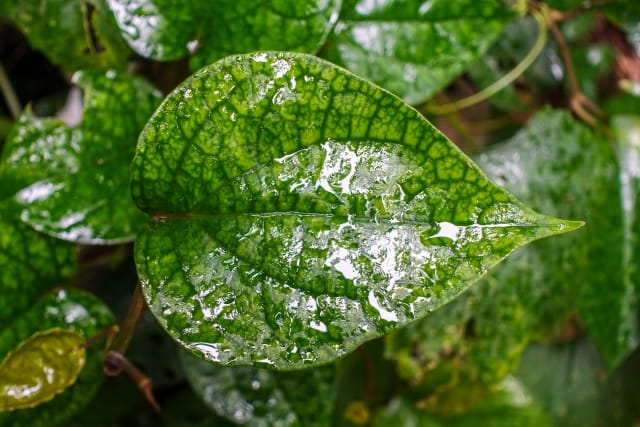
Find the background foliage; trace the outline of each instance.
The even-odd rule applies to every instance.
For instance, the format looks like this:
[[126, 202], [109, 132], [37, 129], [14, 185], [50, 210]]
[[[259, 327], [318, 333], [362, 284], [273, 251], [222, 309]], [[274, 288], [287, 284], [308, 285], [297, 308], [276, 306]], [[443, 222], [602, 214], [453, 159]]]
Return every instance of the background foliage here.
[[[387, 426], [636, 426], [640, 421], [637, 388], [640, 353], [638, 349], [640, 126], [640, 3], [634, 0], [591, 1], [409, 0], [244, 1], [86, 0], [0, 0], [0, 139], [0, 357], [21, 356], [21, 342], [43, 343], [42, 332], [63, 328], [99, 342], [87, 347], [83, 371], [74, 374], [70, 388], [51, 383], [28, 409], [6, 410], [11, 383], [0, 376], [0, 426]], [[332, 346], [331, 356], [347, 354], [339, 360], [309, 369], [273, 372], [251, 356], [258, 367], [223, 367], [196, 358], [176, 343], [188, 316], [219, 308], [203, 302], [201, 312], [181, 303], [196, 277], [213, 274], [202, 256], [203, 235], [213, 236], [229, 248], [240, 231], [256, 225], [231, 218], [210, 223], [190, 215], [246, 208], [241, 191], [262, 178], [259, 203], [249, 206], [256, 216], [294, 206], [312, 214], [376, 212], [368, 233], [385, 235], [379, 221], [401, 205], [385, 205], [373, 190], [336, 202], [330, 192], [304, 193], [305, 165], [320, 171], [314, 188], [322, 188], [324, 158], [313, 149], [315, 125], [331, 141], [344, 138], [346, 119], [358, 124], [346, 135], [385, 141], [402, 125], [401, 149], [381, 144], [371, 153], [358, 141], [348, 148], [359, 155], [355, 168], [361, 176], [377, 161], [388, 166], [380, 176], [403, 183], [405, 170], [389, 168], [399, 158], [417, 170], [421, 141], [439, 141], [429, 159], [447, 159], [444, 177], [428, 181], [429, 171], [414, 172], [422, 191], [440, 194], [429, 206], [463, 225], [473, 223], [473, 208], [497, 199], [516, 207], [499, 234], [461, 246], [456, 257], [443, 260], [437, 271], [444, 278], [430, 289], [437, 301], [400, 320], [408, 326], [398, 329], [378, 317], [371, 333], [324, 331], [339, 343], [353, 333], [352, 344]], [[330, 345], [312, 331], [324, 323], [304, 310], [305, 297], [273, 285], [272, 301], [256, 300], [253, 290], [234, 300], [247, 309], [224, 326], [249, 349], [253, 340], [272, 340], [288, 350], [274, 359], [279, 367], [301, 367], [293, 348], [312, 352]], [[104, 344], [100, 341], [117, 319], [136, 319], [129, 309], [139, 278], [152, 310], [141, 315], [130, 344], [117, 335], [113, 344], [153, 382], [153, 393], [163, 411], [159, 414], [128, 377], [103, 375]], [[549, 225], [548, 217], [536, 216], [470, 165], [473, 186], [451, 184], [465, 158], [446, 142], [439, 130], [476, 161], [490, 179], [538, 212], [587, 223], [581, 230], [528, 244], [458, 295], [503, 256], [520, 244], [555, 231], [509, 230], [523, 218]], [[283, 282], [308, 267], [282, 264], [285, 237], [261, 249], [259, 239], [238, 245], [243, 261], [254, 258]], [[235, 143], [255, 131], [258, 120], [261, 130], [255, 141], [277, 142], [284, 152], [258, 153], [259, 169]], [[259, 325], [251, 314], [263, 310], [301, 336], [247, 336]], [[370, 319], [371, 293], [341, 312], [335, 298], [327, 307], [331, 322], [362, 309]], [[271, 50], [316, 55], [348, 70], [306, 56], [259, 53], [200, 69], [229, 55]], [[324, 276], [315, 283], [306, 276], [292, 280], [300, 286], [342, 289], [340, 278]], [[201, 150], [219, 160], [196, 170], [188, 152]], [[307, 230], [320, 235], [338, 224], [310, 220]], [[25, 361], [61, 365], [36, 348]], [[389, 298], [386, 316], [397, 315], [404, 300]], [[300, 193], [281, 200], [278, 191], [294, 183]], [[429, 231], [433, 244], [446, 244], [442, 228]], [[454, 100], [486, 93], [467, 109]], [[300, 176], [266, 182], [264, 177], [297, 171]], [[26, 382], [38, 377], [32, 364], [24, 367]], [[198, 341], [218, 332], [201, 329], [194, 333]], [[270, 223], [271, 229], [287, 232], [290, 223]], [[308, 246], [303, 261], [321, 257]], [[471, 255], [483, 251], [486, 256], [479, 267]], [[297, 157], [281, 157], [295, 143]], [[173, 253], [189, 254], [188, 260], [170, 258]], [[218, 260], [217, 274], [230, 267]], [[309, 133], [294, 133], [301, 122]], [[227, 298], [223, 287], [212, 298]], [[331, 359], [323, 352], [313, 363]], [[173, 278], [181, 268], [187, 280]], [[477, 183], [484, 191], [468, 193]]]

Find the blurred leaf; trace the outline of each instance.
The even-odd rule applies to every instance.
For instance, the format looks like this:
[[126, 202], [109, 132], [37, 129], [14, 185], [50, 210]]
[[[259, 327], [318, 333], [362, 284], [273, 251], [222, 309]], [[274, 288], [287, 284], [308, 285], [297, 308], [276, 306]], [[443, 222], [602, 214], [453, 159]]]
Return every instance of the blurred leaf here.
[[540, 113], [508, 143], [492, 148], [478, 158], [478, 162], [492, 178], [537, 209], [564, 217], [585, 219], [587, 225], [583, 230], [549, 241], [541, 241], [523, 250], [527, 253], [520, 261], [508, 262], [496, 269], [496, 274], [519, 289], [520, 298], [534, 327], [544, 333], [559, 327], [572, 311], [576, 300], [579, 313], [593, 339], [610, 367], [615, 366], [633, 347], [636, 341], [635, 333], [629, 326], [629, 305], [636, 302], [629, 299], [630, 284], [625, 278], [628, 265], [624, 263], [622, 215], [618, 171], [613, 151], [605, 140], [574, 120], [566, 113], [546, 110]]
[[133, 240], [138, 229], [145, 218], [132, 203], [130, 196], [123, 188], [128, 188], [129, 168], [138, 134], [158, 102], [160, 94], [144, 81], [108, 71], [104, 72], [79, 72], [74, 77], [74, 82], [85, 90], [83, 118], [78, 126], [70, 127], [57, 119], [35, 117], [28, 111], [23, 114], [6, 142], [0, 165], [0, 172], [5, 188], [15, 193], [16, 216], [36, 229], [61, 239], [87, 244], [114, 243]]
[[[4, 324], [0, 330], [0, 358], [3, 358], [19, 344], [38, 332], [58, 328], [74, 331], [85, 337], [93, 337], [114, 323], [114, 319], [107, 307], [90, 294], [74, 289], [54, 291], [46, 295], [11, 323]], [[89, 402], [97, 390], [104, 376], [102, 372], [102, 361], [103, 353], [99, 345], [86, 349], [86, 363], [76, 380], [75, 384], [51, 400], [43, 403], [34, 408], [0, 413], [0, 425], [10, 427], [39, 427], [54, 426], [77, 412]]]
[[224, 364], [273, 366], [282, 369], [325, 363], [347, 353], [363, 343], [423, 316], [458, 295], [517, 247], [536, 239], [571, 230], [582, 225], [536, 214], [486, 179], [476, 166], [416, 111], [392, 95], [331, 64], [308, 55], [288, 53], [261, 53], [230, 57], [198, 72], [169, 96], [142, 132], [132, 168], [132, 193], [138, 206], [155, 219], [136, 243], [136, 261], [145, 297], [153, 314], [179, 343], [204, 359]]
[[81, 347], [86, 340], [83, 336], [75, 332], [59, 328], [54, 328], [46, 331], [37, 332], [6, 355], [0, 364], [0, 411], [30, 408], [52, 399], [74, 383], [85, 362], [85, 349]]
[[323, 56], [357, 74], [367, 78], [398, 95], [411, 104], [418, 104], [430, 98], [461, 74], [488, 49], [500, 34], [505, 24], [513, 15], [500, 0], [458, 0], [454, 2], [443, 0], [428, 1], [416, 0], [389, 2], [360, 1], [346, 3], [339, 22], [328, 40]]
[[201, 360], [185, 352], [181, 352], [181, 361], [186, 375], [194, 390], [215, 413], [239, 424], [254, 427], [281, 427], [288, 426], [321, 427], [329, 425], [332, 414], [335, 391], [335, 365], [330, 365], [311, 369], [288, 372], [279, 372], [247, 367], [221, 367]]
[[626, 318], [617, 319], [623, 323], [625, 329], [634, 331], [633, 336], [637, 339], [638, 335], [635, 313], [640, 293], [640, 282], [637, 278], [640, 271], [640, 116], [616, 115], [611, 118], [611, 126], [616, 139], [617, 151], [620, 168], [620, 177], [623, 214], [623, 239], [625, 271], [625, 282], [627, 283], [625, 299], [626, 303], [622, 308], [626, 311]]
[[490, 397], [477, 405], [462, 415], [448, 418], [438, 418], [430, 415], [425, 411], [418, 410], [415, 405], [408, 401], [398, 398], [392, 401], [387, 408], [373, 423], [373, 427], [474, 427], [478, 426], [487, 427], [550, 427], [551, 424], [546, 414], [536, 405], [526, 389], [516, 380], [510, 377], [502, 383], [500, 388]]
[[166, 0], [106, 0], [114, 13], [124, 37], [133, 49], [142, 56], [160, 60], [176, 59], [193, 53], [192, 68], [196, 69], [230, 54], [245, 53], [261, 50], [299, 51], [313, 53], [319, 49], [337, 19], [341, 0], [283, 0], [257, 5], [251, 0], [218, 0], [214, 2], [205, 2], [197, 0], [185, 1], [177, 3]]
[[65, 280], [72, 276], [75, 270], [75, 255], [70, 245], [46, 236], [35, 231], [20, 222], [8, 219], [3, 211], [0, 215], [0, 325], [6, 325], [22, 312], [32, 305], [41, 295], [55, 286], [62, 284]]
[[553, 421], [553, 425], [565, 427], [581, 427], [605, 425], [610, 426], [608, 422], [604, 424], [597, 423], [601, 407], [598, 401], [599, 390], [604, 378], [604, 367], [595, 347], [585, 338], [565, 344], [557, 345], [546, 345], [536, 344], [529, 347], [524, 353], [518, 370], [515, 375], [517, 379], [529, 389], [534, 399], [549, 415]]
[[6, 6], [0, 9], [3, 14], [26, 35], [33, 47], [49, 57], [51, 61], [71, 71], [86, 68], [124, 68], [129, 51], [118, 33], [113, 16], [105, 9], [101, 0], [21, 0], [19, 1], [6, 1]]

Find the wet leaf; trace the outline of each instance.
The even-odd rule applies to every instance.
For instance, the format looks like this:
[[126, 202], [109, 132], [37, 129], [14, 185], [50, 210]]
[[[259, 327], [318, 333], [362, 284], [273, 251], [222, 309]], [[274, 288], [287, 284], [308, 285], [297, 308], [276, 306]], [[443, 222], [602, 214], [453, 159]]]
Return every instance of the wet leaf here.
[[501, 385], [497, 392], [486, 400], [475, 406], [463, 415], [447, 418], [439, 418], [417, 408], [412, 402], [398, 398], [390, 402], [387, 408], [373, 423], [373, 427], [393, 426], [398, 427], [474, 427], [480, 425], [484, 427], [552, 427], [549, 418], [532, 399], [528, 391], [517, 381], [509, 376]]
[[454, 2], [443, 0], [429, 1], [415, 0], [391, 2], [375, 2], [361, 0], [345, 2], [340, 20], [327, 43], [328, 48], [322, 53], [326, 58], [349, 69], [355, 73], [363, 76], [400, 96], [409, 104], [418, 104], [430, 98], [461, 74], [488, 49], [500, 34], [506, 22], [514, 15], [500, 0], [458, 0]]
[[72, 71], [85, 68], [107, 68], [111, 67], [120, 69], [125, 66], [129, 51], [124, 40], [119, 36], [113, 15], [103, 7], [102, 0], [22, 0], [18, 1], [7, 1], [5, 6], [0, 6], [0, 13], [4, 15], [26, 35], [31, 45], [51, 59], [51, 61]]
[[74, 383], [85, 362], [85, 349], [81, 347], [85, 340], [83, 336], [75, 332], [59, 328], [55, 328], [46, 331], [38, 332], [20, 344], [5, 357], [0, 364], [0, 411], [30, 408], [52, 399]]
[[0, 174], [4, 186], [14, 194], [15, 215], [37, 230], [62, 239], [85, 244], [114, 243], [132, 240], [145, 218], [132, 203], [129, 194], [121, 189], [128, 187], [129, 168], [138, 134], [159, 100], [159, 93], [143, 80], [108, 72], [78, 72], [73, 81], [85, 91], [82, 122], [73, 128], [56, 119], [35, 117], [28, 111], [24, 113], [7, 140], [0, 163]]
[[6, 325], [18, 314], [30, 307], [42, 294], [53, 287], [61, 284], [67, 279], [72, 276], [75, 270], [75, 255], [70, 245], [44, 235], [33, 230], [29, 227], [16, 220], [8, 219], [3, 211], [0, 215], [0, 325]]
[[115, 15], [124, 37], [133, 49], [143, 56], [161, 60], [177, 59], [192, 53], [192, 67], [196, 69], [230, 54], [245, 53], [261, 50], [277, 50], [307, 52], [312, 53], [318, 50], [337, 20], [341, 0], [282, 0], [257, 6], [252, 0], [219, 0], [215, 2], [205, 2], [194, 0], [177, 3], [165, 0], [108, 0], [109, 6]]
[[[75, 332], [85, 337], [93, 337], [114, 323], [114, 319], [108, 308], [93, 296], [82, 291], [71, 289], [62, 289], [45, 295], [28, 310], [24, 312], [11, 323], [3, 324], [0, 330], [0, 358], [3, 359], [20, 344], [39, 332], [59, 328]], [[87, 348], [85, 365], [72, 386], [67, 388], [51, 400], [29, 409], [0, 412], [0, 425], [15, 427], [43, 427], [59, 425], [63, 421], [79, 411], [91, 400], [104, 378], [102, 371], [102, 360], [103, 354], [101, 345]]]
[[215, 413], [238, 424], [254, 427], [278, 427], [291, 426], [318, 427], [330, 425], [335, 392], [335, 366], [331, 365], [317, 368], [290, 372], [279, 372], [249, 367], [222, 367], [205, 362], [187, 353], [181, 352], [181, 362], [187, 378], [194, 390]]
[[413, 109], [394, 96], [329, 63], [307, 55], [286, 53], [261, 53], [228, 58], [198, 72], [167, 98], [143, 130], [132, 167], [132, 193], [139, 207], [155, 218], [136, 243], [136, 261], [147, 303], [162, 325], [184, 346], [204, 358], [224, 364], [256, 364], [287, 368], [327, 362], [352, 350], [364, 341], [386, 334], [451, 300], [517, 247], [538, 238], [572, 230], [581, 224], [538, 215], [489, 181], [475, 165]]
[[587, 226], [578, 232], [552, 240], [538, 242], [523, 250], [526, 254], [506, 262], [495, 270], [498, 279], [516, 287], [530, 325], [539, 333], [547, 334], [561, 326], [576, 307], [589, 333], [611, 367], [615, 366], [635, 345], [636, 337], [630, 321], [630, 283], [625, 277], [627, 267], [623, 246], [623, 227], [618, 170], [613, 152], [608, 142], [571, 118], [567, 113], [547, 110], [540, 113], [509, 142], [493, 148], [478, 158], [478, 162], [492, 178], [537, 209], [563, 216], [584, 218]]

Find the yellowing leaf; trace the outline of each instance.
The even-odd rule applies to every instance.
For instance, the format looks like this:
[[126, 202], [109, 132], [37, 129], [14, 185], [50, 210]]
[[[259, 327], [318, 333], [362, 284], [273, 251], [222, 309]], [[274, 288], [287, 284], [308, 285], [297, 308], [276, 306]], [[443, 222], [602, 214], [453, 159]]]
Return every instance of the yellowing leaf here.
[[85, 363], [85, 349], [80, 347], [85, 341], [83, 336], [75, 332], [59, 328], [55, 328], [42, 332], [38, 332], [22, 343], [6, 356], [0, 365], [0, 411], [30, 408], [52, 399], [74, 383]]

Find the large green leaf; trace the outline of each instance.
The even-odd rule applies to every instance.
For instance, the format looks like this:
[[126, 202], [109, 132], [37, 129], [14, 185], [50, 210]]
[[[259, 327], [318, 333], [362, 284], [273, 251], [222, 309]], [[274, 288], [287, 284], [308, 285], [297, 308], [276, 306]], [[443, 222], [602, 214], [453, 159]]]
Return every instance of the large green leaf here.
[[220, 0], [213, 2], [194, 0], [178, 3], [165, 0], [108, 0], [109, 6], [114, 13], [125, 38], [133, 49], [143, 56], [162, 60], [175, 59], [192, 53], [192, 68], [198, 68], [229, 54], [268, 50], [296, 51], [313, 53], [319, 49], [337, 19], [342, 0], [281, 0], [258, 3], [248, 0]]
[[6, 5], [0, 5], [0, 11], [27, 36], [31, 45], [49, 57], [51, 61], [72, 71], [85, 68], [105, 68], [109, 67], [124, 68], [129, 51], [126, 45], [118, 33], [113, 16], [104, 6], [101, 0], [23, 0], [17, 1], [3, 0]]
[[[11, 323], [2, 325], [0, 332], [0, 355], [2, 359], [17, 346], [39, 331], [44, 331], [56, 328], [60, 328], [76, 332], [87, 338], [94, 336], [113, 324], [114, 319], [107, 307], [90, 294], [77, 290], [69, 289], [65, 290], [61, 289], [46, 295]], [[85, 366], [76, 379], [75, 384], [51, 400], [40, 404], [34, 408], [0, 412], [0, 425], [15, 427], [42, 427], [58, 425], [61, 421], [71, 416], [88, 403], [97, 390], [104, 376], [102, 372], [102, 351], [99, 345], [87, 348]]]
[[552, 427], [549, 418], [534, 401], [527, 390], [516, 380], [510, 377], [501, 384], [500, 389], [493, 395], [464, 414], [448, 418], [438, 418], [416, 408], [415, 404], [401, 398], [397, 398], [390, 403], [385, 411], [374, 420], [373, 427], [384, 427], [388, 426], [401, 427], [473, 427], [477, 426], [488, 427]]
[[45, 331], [36, 333], [23, 342], [6, 356], [0, 364], [0, 411], [30, 408], [52, 399], [74, 383], [78, 375], [84, 366], [87, 351], [82, 346], [86, 339], [76, 332], [59, 328], [55, 328]]
[[136, 241], [136, 261], [147, 303], [165, 328], [185, 347], [209, 360], [227, 364], [260, 364], [283, 368], [327, 362], [370, 340], [421, 317], [458, 295], [514, 249], [532, 240], [573, 229], [581, 224], [557, 220], [531, 211], [502, 189], [492, 184], [467, 157], [414, 110], [396, 97], [335, 66], [311, 56], [288, 53], [261, 53], [230, 57], [196, 73], [165, 100], [142, 133], [132, 167], [132, 194], [139, 207], [154, 217], [149, 229]]
[[573, 119], [566, 113], [548, 110], [540, 113], [509, 142], [495, 147], [479, 157], [478, 161], [488, 175], [537, 209], [563, 216], [573, 216], [585, 219], [588, 226], [576, 233], [549, 241], [537, 242], [524, 250], [526, 254], [499, 267], [496, 273], [500, 280], [515, 286], [531, 327], [545, 334], [563, 323], [576, 307], [589, 332], [610, 366], [616, 365], [635, 345], [636, 337], [628, 314], [635, 301], [631, 297], [632, 286], [625, 271], [630, 266], [623, 253], [623, 225], [618, 170], [613, 151], [607, 141]]
[[29, 227], [16, 220], [11, 220], [2, 212], [0, 216], [0, 325], [6, 325], [19, 313], [31, 306], [35, 300], [54, 286], [61, 284], [75, 272], [75, 260], [74, 253], [70, 245], [36, 232]]
[[108, 72], [78, 72], [73, 81], [85, 90], [83, 118], [80, 125], [69, 127], [57, 119], [35, 117], [28, 111], [23, 114], [7, 140], [0, 163], [0, 174], [4, 187], [15, 194], [16, 215], [35, 229], [65, 240], [83, 243], [112, 243], [132, 240], [145, 217], [133, 204], [128, 193], [122, 189], [127, 188], [129, 177], [129, 165], [133, 156], [137, 135], [159, 100], [159, 93], [143, 80]]
[[335, 366], [331, 365], [292, 372], [279, 372], [249, 367], [220, 367], [201, 360], [183, 351], [181, 359], [185, 374], [193, 389], [214, 412], [238, 424], [254, 427], [280, 427], [289, 426], [320, 427], [329, 425], [332, 415], [335, 391]]
[[457, 77], [486, 51], [498, 37], [508, 19], [514, 16], [501, 0], [458, 0], [454, 2], [446, 0], [425, 1], [421, 0], [389, 1], [358, 0], [344, 3], [340, 21], [328, 41], [324, 56], [358, 74], [362, 75], [402, 97], [409, 103], [417, 104], [431, 97]]

